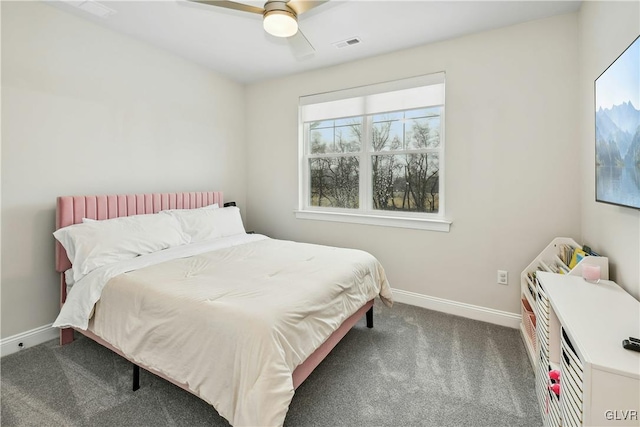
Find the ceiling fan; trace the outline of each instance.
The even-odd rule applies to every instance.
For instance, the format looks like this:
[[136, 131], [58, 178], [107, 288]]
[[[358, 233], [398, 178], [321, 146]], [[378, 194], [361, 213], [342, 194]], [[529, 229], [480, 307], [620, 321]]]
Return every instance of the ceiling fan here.
[[291, 45], [296, 57], [300, 59], [309, 56], [315, 52], [314, 48], [298, 27], [298, 16], [307, 11], [327, 2], [328, 0], [319, 1], [301, 0], [267, 0], [263, 8], [242, 3], [226, 0], [188, 0], [197, 3], [263, 15], [263, 26], [266, 32], [276, 37], [287, 38]]

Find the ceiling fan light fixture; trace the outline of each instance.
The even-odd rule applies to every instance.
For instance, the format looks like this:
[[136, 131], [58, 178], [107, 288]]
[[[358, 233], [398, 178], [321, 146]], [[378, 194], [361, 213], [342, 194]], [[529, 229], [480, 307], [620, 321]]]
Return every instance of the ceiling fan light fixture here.
[[264, 30], [270, 34], [277, 37], [290, 37], [296, 34], [298, 30], [298, 24], [295, 15], [285, 10], [269, 10], [264, 13], [263, 22]]

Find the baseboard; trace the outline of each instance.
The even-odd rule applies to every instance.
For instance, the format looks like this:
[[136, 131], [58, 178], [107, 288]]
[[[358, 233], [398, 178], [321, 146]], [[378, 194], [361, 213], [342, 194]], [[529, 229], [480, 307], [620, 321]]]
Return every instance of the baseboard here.
[[398, 302], [455, 315], [499, 325], [518, 329], [521, 322], [521, 315], [479, 306], [458, 302], [397, 289], [393, 289], [394, 300]]
[[14, 335], [0, 340], [0, 357], [12, 354], [24, 349], [46, 342], [59, 336], [59, 328], [54, 328], [49, 324], [31, 330], [26, 332]]

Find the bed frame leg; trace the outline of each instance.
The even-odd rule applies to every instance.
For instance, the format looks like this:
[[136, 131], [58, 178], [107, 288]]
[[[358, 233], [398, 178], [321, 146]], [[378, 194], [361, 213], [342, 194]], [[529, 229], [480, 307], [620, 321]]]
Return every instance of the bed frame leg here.
[[369, 328], [373, 328], [373, 307], [371, 307], [366, 313], [366, 326]]
[[64, 329], [60, 329], [60, 345], [62, 346], [71, 343], [74, 339], [74, 332], [73, 328], [62, 328]]
[[140, 388], [139, 381], [140, 373], [140, 369], [138, 365], [134, 364], [133, 365], [133, 380], [132, 389], [134, 392]]

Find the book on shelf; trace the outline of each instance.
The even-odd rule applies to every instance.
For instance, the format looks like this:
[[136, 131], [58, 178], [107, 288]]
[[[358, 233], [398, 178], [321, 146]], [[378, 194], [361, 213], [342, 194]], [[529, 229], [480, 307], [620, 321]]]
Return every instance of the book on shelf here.
[[570, 269], [573, 269], [584, 257], [588, 256], [586, 252], [583, 250], [579, 248], [575, 248], [573, 252], [573, 255], [569, 264], [568, 265]]
[[536, 299], [536, 294], [535, 289], [537, 285], [536, 271], [528, 271], [527, 273], [526, 284], [530, 294], [535, 302]]
[[549, 267], [544, 261], [540, 260], [538, 270], [541, 271], [552, 271]]
[[585, 245], [583, 245], [582, 250], [588, 254], [586, 255], [593, 256], [601, 256], [601, 255], [593, 251], [589, 246]]
[[573, 257], [574, 247], [568, 244], [561, 244], [559, 247], [559, 251], [558, 255], [561, 260], [565, 265], [569, 265], [572, 258]]
[[574, 247], [568, 244], [560, 244], [558, 247], [558, 257], [564, 265], [558, 264], [558, 267], [566, 273], [567, 273], [572, 269], [586, 256], [600, 256], [599, 254], [591, 250], [589, 246], [583, 244], [582, 248], [578, 247]]
[[556, 263], [560, 274], [567, 274], [570, 272], [570, 268], [563, 262], [559, 262], [561, 263]]
[[548, 262], [547, 265], [550, 271], [554, 273], [559, 274], [560, 272], [559, 268], [557, 265], [557, 263]]

